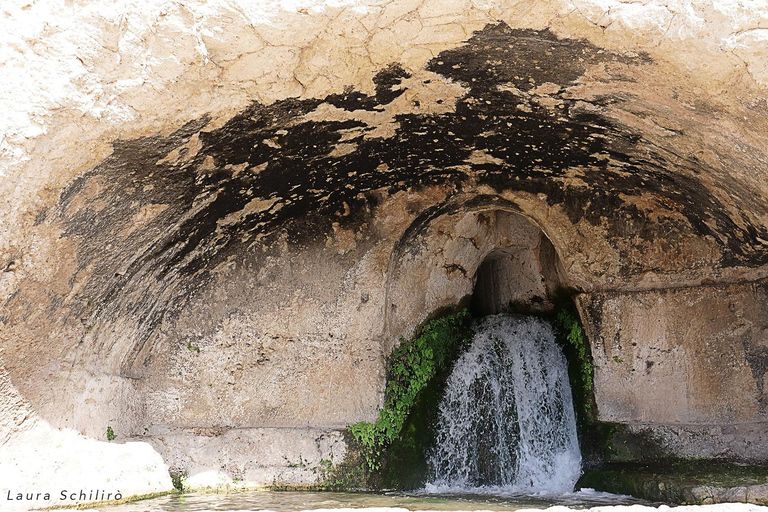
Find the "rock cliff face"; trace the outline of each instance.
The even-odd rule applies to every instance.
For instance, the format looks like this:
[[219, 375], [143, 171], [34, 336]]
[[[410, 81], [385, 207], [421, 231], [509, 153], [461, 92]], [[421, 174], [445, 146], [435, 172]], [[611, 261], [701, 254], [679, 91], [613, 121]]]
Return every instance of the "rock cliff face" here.
[[575, 291], [595, 359], [595, 390], [599, 418], [648, 432], [669, 455], [768, 462], [765, 437], [768, 357], [765, 281], [768, 270], [768, 62], [765, 55], [768, 9], [759, 2], [571, 2], [368, 1], [240, 4], [225, 2], [154, 3], [118, 12], [108, 1], [58, 7], [43, 1], [2, 11], [6, 42], [0, 56], [13, 72], [0, 97], [6, 110], [0, 177], [1, 360], [22, 403], [1, 408], [2, 451], [21, 443], [19, 422], [11, 421], [22, 409], [52, 425], [103, 441], [109, 425], [121, 440], [148, 441], [170, 465], [205, 483], [233, 477], [250, 484], [311, 482], [324, 461], [340, 461], [346, 449], [337, 431], [353, 422], [374, 418], [382, 399], [386, 357], [398, 341], [436, 311], [464, 301], [487, 313], [505, 308], [544, 311], [557, 287]]

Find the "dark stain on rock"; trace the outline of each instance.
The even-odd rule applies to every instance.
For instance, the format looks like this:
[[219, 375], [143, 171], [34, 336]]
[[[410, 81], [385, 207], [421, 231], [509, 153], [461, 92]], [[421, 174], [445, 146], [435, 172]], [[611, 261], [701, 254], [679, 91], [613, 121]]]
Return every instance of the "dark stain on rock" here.
[[745, 351], [746, 359], [751, 371], [752, 375], [755, 380], [759, 394], [758, 399], [758, 404], [760, 412], [764, 414], [767, 410], [768, 403], [766, 395], [765, 382], [766, 371], [768, 373], [768, 347], [756, 345], [746, 341], [743, 344]]
[[401, 84], [402, 79], [412, 77], [400, 64], [394, 63], [377, 74], [372, 78], [375, 85], [375, 96], [369, 96], [347, 87], [342, 94], [336, 94], [328, 96], [325, 101], [339, 108], [350, 111], [358, 110], [383, 111], [383, 106], [390, 103], [406, 91], [402, 88], [396, 88]]
[[[199, 286], [219, 264], [257, 244], [264, 246], [281, 234], [298, 249], [321, 241], [336, 225], [370, 236], [366, 227], [387, 194], [439, 184], [457, 194], [470, 194], [475, 184], [486, 185], [499, 192], [516, 191], [545, 194], [548, 205], [562, 207], [573, 224], [583, 220], [605, 229], [608, 240], [626, 258], [621, 272], [629, 277], [653, 269], [632, 257], [627, 248], [661, 240], [671, 245], [684, 236], [709, 237], [722, 243], [722, 266], [768, 264], [768, 250], [757, 238], [768, 239], [767, 227], [731, 217], [729, 209], [696, 178], [696, 162], [673, 163], [672, 155], [645, 145], [641, 134], [632, 133], [599, 114], [599, 103], [623, 101], [620, 96], [599, 99], [593, 110], [557, 91], [549, 94], [559, 105], [543, 106], [532, 92], [536, 86], [549, 82], [564, 88], [574, 84], [589, 65], [617, 61], [639, 66], [650, 61], [645, 56], [616, 55], [582, 40], [559, 39], [548, 31], [514, 30], [503, 24], [490, 25], [472, 36], [463, 47], [441, 52], [427, 68], [465, 85], [470, 91], [456, 102], [455, 112], [436, 114], [405, 113], [398, 115], [396, 134], [388, 139], [365, 137], [374, 128], [358, 120], [317, 122], [302, 118], [325, 102], [345, 110], [380, 111], [405, 91], [401, 81], [409, 75], [398, 65], [390, 66], [375, 77], [376, 93], [372, 96], [350, 90], [321, 99], [288, 99], [269, 105], [253, 104], [218, 129], [204, 131], [208, 118], [192, 121], [174, 134], [115, 142], [113, 154], [98, 166], [74, 181], [61, 195], [59, 207], [46, 213], [49, 220], [60, 219], [66, 228], [64, 235], [79, 239], [78, 267], [99, 262], [85, 292], [100, 304], [109, 304], [130, 289], [163, 283], [173, 303], [157, 306], [129, 303], [113, 306], [134, 312], [146, 330], [158, 326], [163, 316], [181, 308], [184, 292]], [[449, 198], [445, 204], [426, 207], [400, 242], [409, 241], [436, 216], [457, 207]], [[680, 215], [652, 219], [627, 197], [652, 197]], [[132, 220], [142, 207], [164, 205], [165, 209], [144, 226]], [[493, 163], [469, 164], [473, 152], [489, 155]], [[333, 152], [341, 142], [354, 150], [337, 155]], [[745, 190], [734, 195], [756, 203]], [[194, 137], [199, 139], [199, 150], [192, 156]], [[75, 207], [77, 197], [84, 198], [85, 206]], [[107, 315], [105, 308], [93, 315]]]
[[487, 26], [473, 35], [465, 46], [442, 52], [428, 64], [428, 69], [463, 83], [473, 89], [489, 91], [499, 84], [509, 84], [525, 92], [545, 83], [552, 83], [564, 86], [572, 84], [583, 75], [588, 65], [615, 60], [635, 64], [647, 63], [651, 60], [646, 54], [622, 55], [610, 52], [595, 46], [585, 40], [560, 39], [549, 30], [514, 29], [503, 23]]

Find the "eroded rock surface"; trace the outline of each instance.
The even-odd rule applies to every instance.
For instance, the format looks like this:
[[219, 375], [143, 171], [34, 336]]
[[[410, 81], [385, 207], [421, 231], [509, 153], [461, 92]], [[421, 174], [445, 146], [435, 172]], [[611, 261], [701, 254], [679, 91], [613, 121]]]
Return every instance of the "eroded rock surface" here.
[[[109, 424], [121, 437], [148, 440], [174, 465], [198, 474], [251, 475], [251, 484], [311, 481], [307, 471], [288, 471], [296, 457], [336, 461], [343, 448], [297, 449], [356, 421], [373, 419], [382, 400], [386, 357], [399, 340], [440, 309], [464, 302], [489, 311], [511, 306], [536, 311], [548, 308], [556, 287], [579, 293], [596, 361], [596, 396], [600, 419], [658, 431], [670, 454], [764, 461], [768, 454], [743, 447], [764, 442], [766, 353], [762, 330], [768, 257], [768, 131], [764, 26], [768, 21], [766, 6], [720, 3], [526, 2], [396, 2], [246, 6], [231, 2], [191, 3], [173, 8], [150, 2], [141, 15], [93, 2], [79, 12], [63, 6], [43, 16], [44, 2], [3, 12], [9, 44], [1, 57], [18, 65], [1, 99], [12, 107], [3, 144], [0, 268], [2, 361], [28, 406], [54, 427], [71, 428], [100, 440]], [[271, 454], [250, 466], [187, 446], [215, 446], [219, 434], [236, 450], [254, 454], [254, 438], [287, 438], [284, 466]], [[686, 435], [711, 427], [731, 432], [705, 446], [669, 441], [674, 428]], [[61, 71], [61, 83], [24, 88], [26, 74], [46, 81], [45, 64]], [[58, 21], [60, 32], [40, 25], [13, 26], [32, 14]], [[657, 406], [658, 390], [677, 399]], [[10, 428], [3, 442], [12, 446], [16, 429]], [[26, 93], [49, 92], [25, 103]], [[60, 41], [60, 57], [46, 47]]]

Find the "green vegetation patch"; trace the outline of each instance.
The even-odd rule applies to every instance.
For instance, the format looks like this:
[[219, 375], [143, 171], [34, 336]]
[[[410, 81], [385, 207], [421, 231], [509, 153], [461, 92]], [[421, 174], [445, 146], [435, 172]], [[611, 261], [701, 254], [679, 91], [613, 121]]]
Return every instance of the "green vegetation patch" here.
[[389, 363], [385, 403], [375, 423], [359, 422], [349, 427], [349, 431], [359, 445], [366, 470], [370, 473], [377, 473], [381, 471], [388, 451], [394, 442], [406, 438], [404, 443], [414, 451], [423, 451], [423, 446], [415, 438], [417, 430], [413, 424], [409, 424], [409, 417], [421, 400], [424, 393], [439, 377], [446, 374], [449, 366], [460, 349], [468, 343], [471, 338], [470, 324], [471, 316], [468, 310], [464, 310], [431, 321], [422, 327], [411, 341], [401, 339], [399, 346], [392, 355]]
[[559, 333], [575, 351], [579, 366], [582, 387], [584, 391], [591, 392], [593, 388], [593, 378], [594, 366], [592, 362], [588, 342], [585, 335], [577, 315], [569, 309], [561, 309], [555, 317], [555, 327]]
[[563, 347], [565, 355], [569, 362], [568, 366], [573, 396], [581, 427], [588, 423], [593, 423], [595, 419], [593, 385], [594, 365], [592, 361], [590, 346], [572, 302], [568, 302], [558, 308], [553, 321], [556, 336], [559, 342]]

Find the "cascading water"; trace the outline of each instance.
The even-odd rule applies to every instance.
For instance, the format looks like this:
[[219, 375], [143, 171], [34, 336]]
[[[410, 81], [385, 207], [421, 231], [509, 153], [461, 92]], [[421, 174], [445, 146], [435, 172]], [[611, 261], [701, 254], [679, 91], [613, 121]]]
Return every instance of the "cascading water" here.
[[565, 357], [555, 341], [551, 325], [540, 318], [508, 315], [495, 315], [483, 318], [475, 324], [473, 341], [469, 349], [457, 361], [447, 382], [444, 396], [440, 404], [435, 448], [430, 457], [433, 474], [428, 489], [439, 490], [473, 490], [490, 487], [510, 493], [562, 493], [572, 491], [581, 471], [581, 459], [578, 443], [575, 419]]

